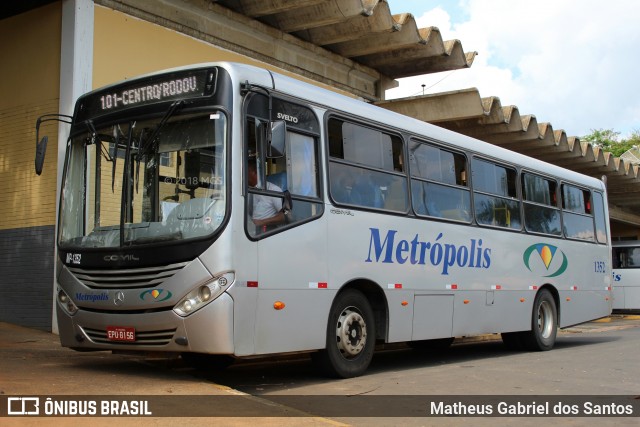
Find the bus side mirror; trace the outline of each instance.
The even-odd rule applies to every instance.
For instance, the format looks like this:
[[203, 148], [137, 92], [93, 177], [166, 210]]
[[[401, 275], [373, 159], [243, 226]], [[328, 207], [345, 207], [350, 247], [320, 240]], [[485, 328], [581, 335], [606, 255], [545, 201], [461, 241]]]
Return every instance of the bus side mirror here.
[[270, 126], [269, 134], [267, 137], [267, 158], [279, 158], [284, 156], [285, 152], [286, 130], [286, 125], [284, 121], [271, 121]]
[[36, 174], [41, 175], [43, 168], [48, 138], [49, 137], [45, 136], [38, 141], [40, 125], [45, 122], [52, 121], [58, 121], [64, 123], [71, 124], [72, 116], [61, 114], [46, 114], [39, 117], [36, 122], [36, 144], [35, 167]]
[[41, 175], [43, 168], [45, 157], [48, 138], [46, 135], [40, 141], [36, 141], [35, 169], [36, 175]]

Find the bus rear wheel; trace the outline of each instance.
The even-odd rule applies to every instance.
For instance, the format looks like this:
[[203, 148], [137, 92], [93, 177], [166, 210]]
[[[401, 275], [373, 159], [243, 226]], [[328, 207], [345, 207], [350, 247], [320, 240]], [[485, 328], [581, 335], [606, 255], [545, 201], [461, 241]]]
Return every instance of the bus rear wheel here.
[[533, 351], [547, 351], [552, 349], [555, 343], [557, 332], [557, 308], [555, 300], [552, 295], [548, 290], [544, 289], [538, 293], [534, 302], [532, 316], [531, 331], [523, 332], [521, 338], [523, 346], [528, 350]]
[[329, 317], [325, 349], [313, 354], [313, 362], [327, 375], [340, 378], [349, 378], [362, 375], [368, 367], [372, 359], [375, 345], [375, 324], [373, 311], [367, 299], [361, 292], [351, 289], [340, 293], [336, 298], [332, 306]]

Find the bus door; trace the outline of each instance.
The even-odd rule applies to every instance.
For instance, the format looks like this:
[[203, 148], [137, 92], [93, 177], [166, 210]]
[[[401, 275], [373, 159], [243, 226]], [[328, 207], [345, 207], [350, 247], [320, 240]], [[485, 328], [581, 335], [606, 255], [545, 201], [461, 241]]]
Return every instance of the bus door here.
[[[266, 120], [263, 109], [256, 108], [253, 104], [264, 104], [264, 95], [254, 95], [249, 104], [246, 125], [247, 140], [245, 153], [246, 171], [245, 229], [247, 236], [257, 244], [257, 268], [258, 303], [256, 318], [255, 353], [286, 352], [324, 346], [325, 334], [324, 327], [310, 328], [309, 324], [324, 325], [331, 299], [327, 284], [326, 227], [322, 219], [323, 207], [321, 187], [319, 153], [319, 124], [313, 112], [306, 107], [273, 98], [272, 117], [280, 117], [286, 120]], [[284, 146], [270, 146], [270, 138], [275, 140], [284, 128]]]

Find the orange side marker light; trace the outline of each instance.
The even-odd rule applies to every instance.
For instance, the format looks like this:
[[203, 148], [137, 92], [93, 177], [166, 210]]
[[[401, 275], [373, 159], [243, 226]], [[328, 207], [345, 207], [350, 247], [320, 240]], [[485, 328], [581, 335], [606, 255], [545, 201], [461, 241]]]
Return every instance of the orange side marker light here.
[[285, 308], [285, 303], [280, 301], [275, 301], [277, 302], [274, 302], [273, 306], [275, 310], [281, 310]]

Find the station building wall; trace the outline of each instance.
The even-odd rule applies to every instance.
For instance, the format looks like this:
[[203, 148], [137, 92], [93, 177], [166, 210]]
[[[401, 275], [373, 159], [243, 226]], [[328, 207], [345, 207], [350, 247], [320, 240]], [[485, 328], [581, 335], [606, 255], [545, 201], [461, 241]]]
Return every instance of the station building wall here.
[[57, 167], [57, 124], [53, 122], [42, 125], [42, 132], [49, 134], [48, 151], [55, 153], [47, 157], [42, 176], [37, 177], [34, 170], [35, 144], [35, 124], [38, 117], [44, 114], [57, 112], [59, 101], [61, 18], [61, 4], [55, 3], [0, 21], [0, 55], [2, 62], [0, 69], [0, 162], [0, 321], [14, 323], [45, 330], [51, 328], [53, 264]]
[[[0, 227], [0, 321], [52, 331], [53, 310], [57, 185], [58, 159], [58, 126], [69, 126], [50, 121], [40, 127], [40, 136], [47, 135], [49, 139], [42, 176], [35, 175], [34, 164], [36, 141], [35, 123], [39, 116], [59, 112], [62, 24], [62, 2], [56, 2], [0, 21], [0, 57], [5, 58], [0, 69]], [[94, 10], [91, 85], [93, 89], [135, 76], [168, 68], [203, 62], [232, 61], [264, 66], [261, 62], [166, 28], [96, 4]]]

